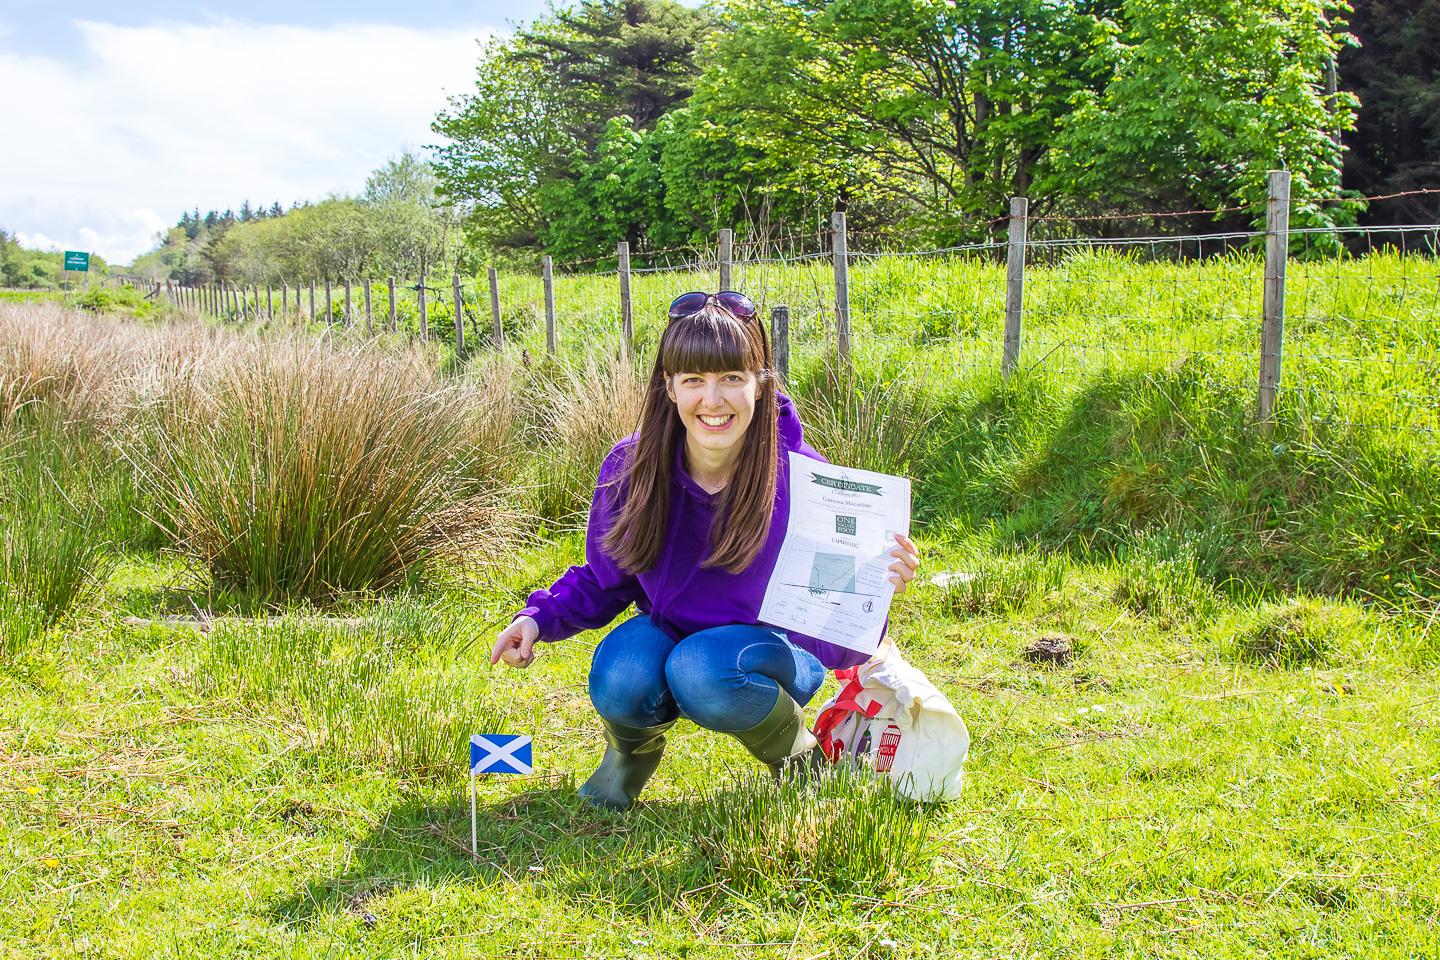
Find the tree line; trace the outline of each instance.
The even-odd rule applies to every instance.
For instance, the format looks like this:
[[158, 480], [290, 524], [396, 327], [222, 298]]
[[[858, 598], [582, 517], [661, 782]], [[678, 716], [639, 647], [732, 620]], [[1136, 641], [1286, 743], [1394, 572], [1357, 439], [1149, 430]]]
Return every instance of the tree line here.
[[816, 231], [839, 206], [858, 230], [902, 230], [941, 242], [992, 234], [1012, 195], [1030, 195], [1036, 214], [1104, 214], [1261, 206], [1267, 169], [1291, 169], [1300, 220], [1327, 222], [1346, 215], [1346, 207], [1312, 202], [1341, 193], [1342, 136], [1354, 127], [1357, 103], [1350, 91], [1326, 87], [1327, 71], [1350, 42], [1343, 0], [1280, 0], [1262, 5], [1240, 0], [732, 0], [695, 10], [672, 0], [583, 0], [489, 45], [477, 69], [475, 91], [453, 98], [435, 121], [441, 189], [470, 212], [470, 225], [483, 242], [502, 249], [541, 247], [560, 258], [604, 255], [618, 239], [653, 248], [709, 239], [723, 225], [763, 237]]
[[192, 285], [217, 282], [252, 283], [295, 283], [391, 275], [408, 277], [453, 268], [461, 249], [458, 215], [450, 203], [437, 195], [438, 182], [429, 162], [408, 151], [371, 173], [358, 197], [335, 196], [313, 203], [296, 203], [287, 212], [277, 203], [266, 209], [241, 205], [240, 214], [187, 212], [152, 251], [137, 258], [132, 269], [146, 277]]
[[[451, 98], [432, 123], [439, 140], [430, 162], [407, 153], [373, 174], [362, 195], [240, 214], [188, 212], [138, 268], [184, 282], [330, 279], [466, 269], [497, 259], [529, 263], [542, 251], [562, 262], [609, 257], [622, 239], [638, 254], [710, 241], [723, 226], [751, 239], [796, 239], [813, 248], [833, 209], [845, 209], [856, 232], [913, 243], [947, 243], [999, 237], [1011, 195], [1029, 195], [1034, 216], [1168, 215], [1165, 219], [1086, 222], [1088, 233], [1250, 227], [1263, 212], [1266, 170], [1284, 168], [1292, 174], [1292, 223], [1310, 226], [1440, 217], [1440, 200], [1422, 193], [1367, 211], [1356, 197], [1440, 185], [1440, 0], [1370, 0], [1353, 12], [1344, 0], [834, 0], [728, 0], [693, 8], [672, 0], [577, 0], [483, 47], [472, 91]], [[1220, 214], [1173, 217], [1196, 209]]]
[[[34, 250], [22, 246], [17, 236], [0, 226], [0, 287], [27, 289], [55, 289], [61, 286], [65, 277], [62, 252]], [[91, 275], [104, 275], [108, 270], [108, 265], [102, 257], [91, 254], [89, 265]]]

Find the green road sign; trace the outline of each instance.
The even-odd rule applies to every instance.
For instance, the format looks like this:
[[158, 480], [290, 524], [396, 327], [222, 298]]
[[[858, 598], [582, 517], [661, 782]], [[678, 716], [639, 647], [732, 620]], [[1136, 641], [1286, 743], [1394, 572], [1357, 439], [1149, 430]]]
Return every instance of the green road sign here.
[[64, 270], [71, 271], [88, 272], [90, 254], [87, 252], [65, 251], [64, 256]]

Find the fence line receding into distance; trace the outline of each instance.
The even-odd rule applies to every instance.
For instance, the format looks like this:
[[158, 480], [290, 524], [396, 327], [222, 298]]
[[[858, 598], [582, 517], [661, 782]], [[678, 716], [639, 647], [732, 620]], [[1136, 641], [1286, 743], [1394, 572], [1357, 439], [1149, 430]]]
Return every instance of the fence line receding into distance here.
[[[1254, 369], [1256, 420], [1269, 424], [1282, 389], [1305, 396], [1310, 409], [1369, 428], [1440, 431], [1440, 225], [1313, 228], [1291, 227], [1288, 172], [1269, 176], [1265, 228], [1172, 236], [1070, 237], [1051, 229], [1076, 223], [1052, 217], [1030, 218], [1027, 198], [1013, 198], [1005, 240], [918, 251], [869, 252], [852, 248], [843, 210], [835, 212], [822, 250], [797, 247], [794, 239], [737, 241], [732, 230], [720, 231], [713, 249], [632, 250], [628, 243], [617, 244], [613, 270], [574, 271], [600, 261], [558, 265], [545, 255], [535, 276], [487, 268], [483, 281], [452, 275], [449, 285], [372, 279], [344, 280], [344, 308], [332, 301], [332, 280], [324, 281], [324, 314], [317, 314], [316, 284], [309, 281], [307, 312], [301, 283], [279, 284], [279, 313], [273, 286], [155, 284], [152, 293], [193, 311], [227, 319], [303, 323], [322, 318], [335, 325], [373, 332], [372, 293], [386, 297], [385, 329], [451, 336], [443, 324], [431, 326], [432, 310], [453, 317], [453, 343], [461, 350], [508, 346], [593, 357], [600, 347], [634, 357], [638, 338], [652, 346], [671, 296], [690, 290], [739, 289], [754, 298], [770, 321], [782, 375], [804, 348], [831, 350], [846, 364], [856, 349], [928, 352], [948, 363], [995, 370], [1006, 378], [1038, 368], [1065, 373], [1122, 367], [1142, 355], [1149, 364], [1177, 363], [1193, 357], [1222, 358]], [[365, 317], [356, 318], [353, 283], [361, 284]], [[479, 316], [488, 298], [488, 325]]]

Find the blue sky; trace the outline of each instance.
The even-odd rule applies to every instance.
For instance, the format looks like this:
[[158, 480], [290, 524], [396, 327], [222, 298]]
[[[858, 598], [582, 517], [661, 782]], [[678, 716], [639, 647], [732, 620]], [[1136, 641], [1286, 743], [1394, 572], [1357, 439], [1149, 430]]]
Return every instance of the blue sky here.
[[198, 5], [164, 2], [112, 3], [7, 0], [0, 11], [0, 127], [7, 141], [0, 151], [0, 225], [32, 247], [90, 250], [122, 264], [153, 245], [154, 237], [189, 208], [237, 208], [244, 199], [269, 205], [359, 191], [367, 174], [390, 156], [434, 142], [429, 124], [448, 96], [468, 92], [481, 41], [532, 19], [547, 7], [543, 0], [509, 0], [497, 3], [417, 2], [282, 3], [274, 0]]

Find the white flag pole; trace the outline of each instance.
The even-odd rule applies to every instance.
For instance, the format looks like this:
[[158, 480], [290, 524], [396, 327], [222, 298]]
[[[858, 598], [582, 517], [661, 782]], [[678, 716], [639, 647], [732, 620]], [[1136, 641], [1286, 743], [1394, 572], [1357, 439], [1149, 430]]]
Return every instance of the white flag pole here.
[[477, 822], [476, 787], [476, 780], [474, 770], [472, 765], [470, 776], [471, 819], [472, 835], [472, 855], [478, 857]]

